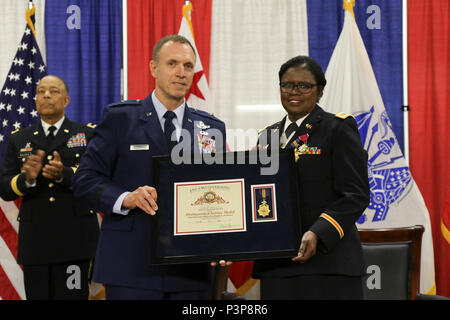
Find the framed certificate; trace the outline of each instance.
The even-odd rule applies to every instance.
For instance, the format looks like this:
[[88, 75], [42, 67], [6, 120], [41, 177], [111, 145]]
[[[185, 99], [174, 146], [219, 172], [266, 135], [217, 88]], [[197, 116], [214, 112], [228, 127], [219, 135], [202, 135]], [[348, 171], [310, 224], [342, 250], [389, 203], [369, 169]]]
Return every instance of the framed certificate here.
[[[263, 166], [257, 159], [256, 151], [216, 154], [216, 160], [222, 157], [222, 161], [203, 163], [173, 164], [169, 157], [153, 157], [154, 185], [158, 193], [158, 213], [152, 218], [152, 240], [151, 264], [195, 263], [215, 261], [222, 259], [235, 261], [289, 257], [296, 257], [301, 238], [301, 227], [298, 209], [298, 191], [294, 155], [293, 150], [281, 150], [278, 157], [278, 169], [274, 174], [266, 175], [260, 173]], [[242, 161], [229, 161], [238, 158]]]
[[226, 232], [246, 232], [245, 201], [245, 183], [244, 179], [229, 179], [225, 180], [211, 181], [179, 182], [174, 183], [174, 236], [191, 235], [196, 235], [210, 233], [212, 234]]

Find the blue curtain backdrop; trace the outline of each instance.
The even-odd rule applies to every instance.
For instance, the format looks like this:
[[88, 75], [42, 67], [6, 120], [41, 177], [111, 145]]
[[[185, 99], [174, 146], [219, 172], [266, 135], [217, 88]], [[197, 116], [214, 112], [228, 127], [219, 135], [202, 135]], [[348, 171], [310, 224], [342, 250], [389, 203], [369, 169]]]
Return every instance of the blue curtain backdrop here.
[[[387, 112], [402, 150], [404, 150], [403, 137], [402, 92], [403, 88], [402, 75], [402, 0], [357, 0], [354, 8], [355, 18], [369, 56]], [[307, 0], [309, 45], [309, 55], [318, 61], [325, 71], [343, 26], [344, 19], [343, 0], [326, 0], [322, 1], [312, 0]]]
[[122, 41], [122, 0], [46, 0], [45, 23], [48, 73], [58, 75], [68, 83], [71, 101], [66, 110], [66, 115], [72, 120], [87, 123], [96, 123], [100, 122], [103, 107], [113, 102], [120, 100], [122, 55], [121, 51]]

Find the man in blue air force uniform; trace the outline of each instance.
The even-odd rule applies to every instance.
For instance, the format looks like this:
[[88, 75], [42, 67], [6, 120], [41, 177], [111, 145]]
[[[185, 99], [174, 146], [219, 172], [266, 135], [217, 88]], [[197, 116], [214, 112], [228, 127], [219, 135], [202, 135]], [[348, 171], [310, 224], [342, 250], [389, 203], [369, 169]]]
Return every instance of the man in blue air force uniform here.
[[[205, 152], [200, 145], [199, 140], [207, 141], [209, 152], [213, 144], [218, 153], [224, 151], [225, 137], [225, 123], [205, 112], [195, 110], [187, 106], [184, 98], [192, 83], [196, 58], [194, 49], [186, 38], [175, 35], [162, 38], [155, 46], [149, 68], [156, 81], [156, 88], [145, 100], [128, 101], [106, 107], [103, 117], [73, 179], [75, 195], [105, 214], [101, 231], [94, 268], [94, 281], [106, 284], [106, 299], [205, 299], [211, 284], [211, 267], [207, 264], [197, 264], [166, 266], [154, 266], [150, 265], [152, 214], [171, 214], [167, 212], [156, 213], [158, 209], [157, 202], [158, 190], [152, 187], [152, 155], [168, 155], [176, 142], [169, 138], [174, 131], [179, 142], [182, 128], [190, 133], [192, 152]], [[213, 139], [212, 134], [207, 134], [213, 130], [222, 132], [223, 139]], [[198, 128], [202, 129], [200, 138], [197, 133]]]

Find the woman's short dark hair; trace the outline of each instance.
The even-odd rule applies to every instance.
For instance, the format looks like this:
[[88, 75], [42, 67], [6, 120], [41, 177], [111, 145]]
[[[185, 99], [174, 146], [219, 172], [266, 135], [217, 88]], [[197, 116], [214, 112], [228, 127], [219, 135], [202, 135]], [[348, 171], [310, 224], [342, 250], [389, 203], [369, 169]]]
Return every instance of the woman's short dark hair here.
[[293, 67], [300, 67], [305, 69], [312, 73], [316, 81], [317, 85], [323, 86], [321, 87], [324, 88], [327, 82], [325, 76], [321, 67], [315, 60], [308, 56], [301, 56], [301, 55], [290, 59], [282, 65], [279, 71], [279, 79], [280, 83], [285, 72], [289, 69]]

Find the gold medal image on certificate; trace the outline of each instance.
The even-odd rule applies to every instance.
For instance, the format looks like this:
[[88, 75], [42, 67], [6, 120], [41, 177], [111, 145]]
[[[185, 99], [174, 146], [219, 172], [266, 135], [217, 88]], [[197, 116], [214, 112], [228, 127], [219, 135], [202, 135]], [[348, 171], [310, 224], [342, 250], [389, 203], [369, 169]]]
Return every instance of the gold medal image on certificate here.
[[180, 182], [174, 183], [174, 234], [175, 236], [211, 233], [236, 232], [245, 232], [246, 228], [244, 179], [237, 179], [233, 180], [225, 180], [186, 182]]
[[252, 212], [253, 222], [274, 222], [278, 220], [277, 216], [276, 207], [276, 199], [275, 184], [267, 184], [265, 185], [251, 185], [252, 205]]

